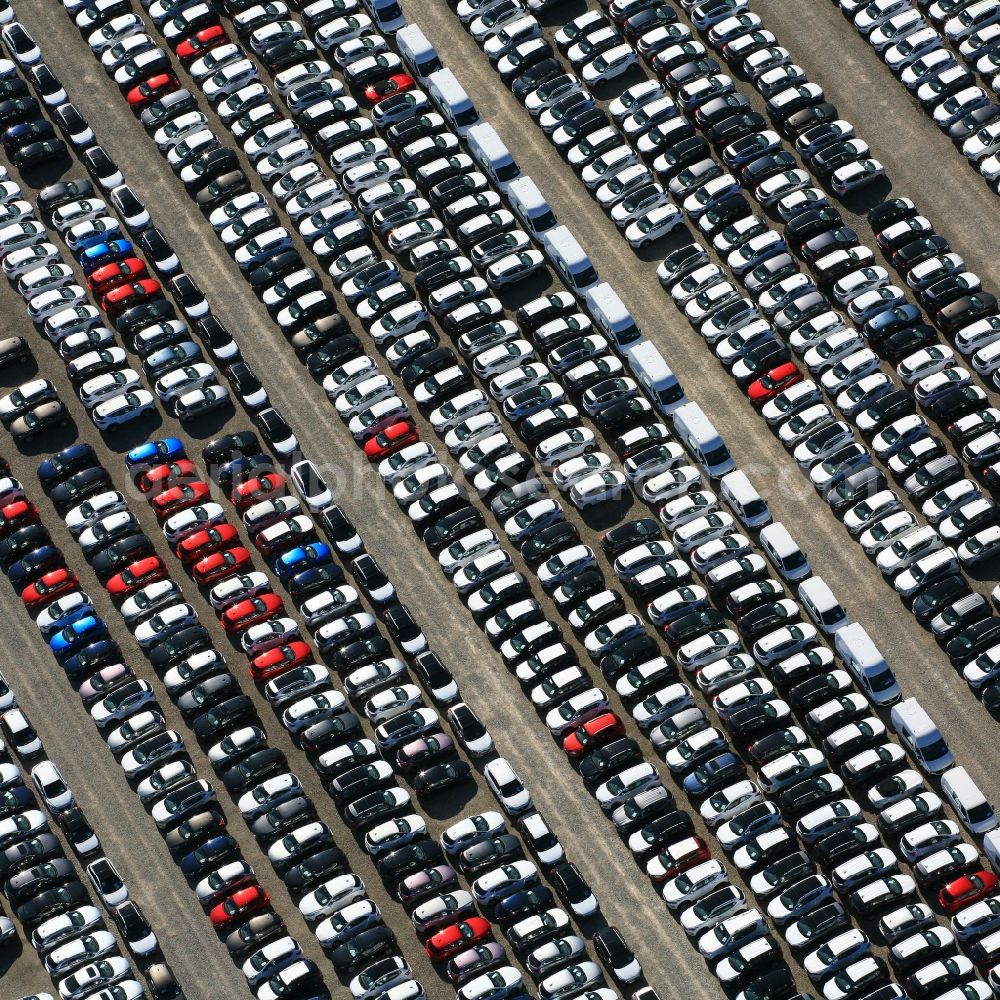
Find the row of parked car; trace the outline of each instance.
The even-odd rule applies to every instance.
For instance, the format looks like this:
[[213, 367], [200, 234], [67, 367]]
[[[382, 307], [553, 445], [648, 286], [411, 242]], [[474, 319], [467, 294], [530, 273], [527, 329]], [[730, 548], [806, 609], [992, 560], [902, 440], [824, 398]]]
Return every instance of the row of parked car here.
[[[330, 639], [331, 637], [331, 642], [335, 641], [335, 637], [331, 636]], [[256, 513], [261, 514], [260, 510], [256, 511]], [[370, 678], [368, 682], [369, 684], [370, 682]]]
[[[914, 412], [913, 402], [882, 373], [868, 373], [851, 370], [849, 384], [839, 388], [838, 406], [871, 436], [877, 457], [889, 460], [890, 469], [935, 521], [945, 521], [946, 540], [955, 542], [958, 560], [968, 566], [995, 552], [995, 506], [972, 481], [961, 479], [957, 462]], [[871, 344], [897, 363], [897, 374], [922, 402], [930, 404], [944, 394], [944, 420], [954, 419], [948, 405], [953, 397], [966, 406], [985, 399], [977, 389], [948, 393], [966, 382], [950, 348], [937, 344], [931, 329], [905, 326], [920, 319], [914, 307], [886, 302], [888, 275], [863, 248], [843, 247], [829, 256], [813, 254], [812, 240], [849, 233], [835, 228], [798, 245], [798, 253], [813, 264], [818, 280], [832, 286], [832, 296], [859, 323], [870, 308], [884, 312], [885, 324], [870, 316], [862, 330]], [[944, 281], [954, 294], [961, 289], [975, 290], [980, 282], [956, 254], [949, 253], [909, 199], [895, 199], [874, 208], [870, 216], [880, 244], [905, 266], [914, 255], [918, 261], [907, 268], [909, 284], [923, 300], [938, 297]], [[865, 455], [851, 444], [847, 424], [837, 423], [812, 384], [799, 384], [783, 393], [788, 381], [802, 378], [787, 359], [769, 373], [766, 393], [758, 381], [747, 387], [759, 404], [780, 392], [777, 402], [764, 406], [765, 416], [775, 425], [795, 409], [797, 417], [780, 435], [806, 469], [819, 467], [831, 454], [824, 445], [851, 450], [862, 463]], [[871, 361], [858, 336], [847, 331], [838, 313], [824, 311], [827, 302], [814, 290], [798, 288], [790, 309], [778, 311], [773, 320], [815, 374], [826, 373], [860, 350]], [[857, 473], [878, 496], [872, 505], [879, 527], [861, 540], [870, 555], [890, 548], [879, 564], [893, 577], [929, 552], [913, 551], [904, 543], [898, 552], [891, 547], [906, 533], [937, 551], [946, 543], [932, 530], [918, 533], [915, 518], [899, 509], [899, 499], [870, 470]], [[744, 299], [721, 307], [719, 322], [709, 322], [701, 331], [725, 365], [740, 379], [746, 374], [740, 361], [758, 349], [778, 349], [770, 327], [748, 310], [752, 303]], [[786, 243], [755, 218], [715, 237], [716, 250], [729, 258], [737, 274], [746, 274], [759, 255], [771, 259], [786, 252]], [[724, 284], [717, 269], [693, 248], [683, 248], [661, 268], [679, 302], [690, 300], [705, 280], [711, 288]], [[985, 421], [969, 415], [970, 438], [957, 434], [963, 457], [991, 485], [990, 457], [995, 435], [989, 433], [990, 411], [984, 407]], [[974, 342], [973, 366], [982, 374], [990, 374], [989, 338], [996, 321], [987, 316], [957, 332], [956, 346], [967, 349]], [[945, 641], [965, 625], [988, 617], [988, 603], [970, 594], [967, 584], [955, 598], [968, 594], [969, 617], [941, 633]], [[865, 410], [879, 396], [897, 397], [886, 421], [878, 411], [869, 422]], [[940, 554], [933, 561], [947, 572], [956, 565]], [[929, 482], [918, 471], [938, 459]], [[952, 490], [942, 498], [930, 497], [941, 485]], [[872, 526], [868, 518], [855, 526], [859, 534]], [[747, 252], [732, 248], [734, 233]], [[930, 345], [908, 355], [924, 339]], [[675, 277], [694, 267], [678, 285]], [[891, 343], [883, 344], [888, 324]], [[888, 532], [880, 523], [891, 516]]]
[[[847, 0], [840, 8], [937, 125], [994, 187], [1000, 179], [1000, 133], [996, 124], [1000, 116], [1000, 106], [993, 97], [999, 92], [1000, 10], [992, 0], [970, 0], [957, 3], [919, 2], [916, 7], [909, 3], [887, 2], [869, 5]], [[962, 67], [951, 50], [956, 47], [970, 68]], [[975, 73], [983, 77], [990, 89], [976, 84]]]

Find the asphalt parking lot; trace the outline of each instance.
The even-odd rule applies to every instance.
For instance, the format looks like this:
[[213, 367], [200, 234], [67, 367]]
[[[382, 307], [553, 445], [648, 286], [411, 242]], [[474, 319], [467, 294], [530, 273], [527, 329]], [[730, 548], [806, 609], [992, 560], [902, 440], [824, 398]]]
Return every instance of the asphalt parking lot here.
[[[452, 588], [363, 461], [318, 385], [312, 383], [195, 210], [57, 5], [16, 2], [18, 14], [41, 41], [48, 60], [202, 288], [311, 457], [332, 477], [338, 498], [408, 603], [498, 744], [530, 784], [537, 804], [599, 895], [604, 918], [622, 928], [661, 996], [718, 996], [718, 987], [648, 884], [567, 765], [492, 649], [469, 620]], [[782, 450], [751, 415], [749, 406], [693, 338], [654, 277], [660, 251], [637, 264], [571, 173], [533, 128], [444, 2], [411, 2], [402, 6], [418, 22], [543, 191], [560, 218], [571, 220], [575, 233], [678, 373], [691, 397], [699, 401], [725, 436], [739, 464], [766, 493], [776, 518], [790, 525], [814, 566], [888, 655], [904, 691], [935, 707], [935, 718], [958, 758], [995, 802], [1000, 798], [993, 762], [1000, 747], [996, 727], [928, 635], [918, 629]], [[160, 937], [165, 955], [191, 997], [246, 997], [246, 987], [174, 869], [161, 840], [11, 590], [2, 587], [4, 640], [13, 653], [4, 670]], [[954, 169], [956, 154], [831, 5], [817, 2], [803, 11], [765, 0], [757, 6], [770, 27], [866, 137], [895, 182], [893, 192], [913, 196], [987, 284], [997, 284], [997, 228], [983, 224], [995, 215], [995, 196], [967, 170]], [[242, 411], [181, 430], [175, 420], [102, 439], [72, 396], [59, 359], [28, 325], [20, 299], [6, 287], [0, 295], [10, 331], [29, 337], [41, 374], [54, 380], [73, 412], [81, 438], [94, 444], [120, 489], [125, 483], [121, 454], [144, 437], [177, 433], [193, 455], [217, 434], [250, 426]], [[330, 805], [322, 806], [357, 872], [365, 879], [430, 996], [452, 995], [421, 955], [401, 908], [387, 897], [365, 853], [355, 846]], [[250, 835], [239, 839], [292, 933], [324, 968], [317, 945]], [[480, 780], [473, 795], [447, 796], [426, 808], [435, 833], [460, 816], [495, 805]], [[30, 947], [4, 974], [4, 990], [15, 996], [51, 987]], [[276, 720], [267, 729], [318, 804], [330, 801]], [[30, 456], [5, 449], [17, 477], [34, 487], [37, 461], [66, 440], [48, 441]], [[78, 550], [47, 505], [44, 520], [77, 569], [85, 569]], [[227, 641], [192, 583], [183, 587], [223, 650]], [[114, 632], [141, 675], [158, 684], [123, 628]], [[560, 24], [584, 8], [576, 2], [557, 5], [546, 15]], [[87, 588], [112, 623], [116, 618], [91, 574]], [[159, 531], [145, 504], [131, 505], [152, 538]], [[593, 518], [582, 537], [593, 546], [605, 522]], [[832, 38], [844, 56], [833, 71], [826, 68]], [[4, 386], [17, 385], [34, 371], [5, 371]], [[169, 723], [186, 732], [168, 698], [162, 696]], [[193, 740], [188, 743], [200, 774], [210, 770]], [[247, 682], [266, 722], [270, 709]], [[845, 212], [862, 232], [864, 214]], [[233, 808], [227, 809], [232, 825], [241, 826]], [[984, 574], [984, 592], [996, 582]]]

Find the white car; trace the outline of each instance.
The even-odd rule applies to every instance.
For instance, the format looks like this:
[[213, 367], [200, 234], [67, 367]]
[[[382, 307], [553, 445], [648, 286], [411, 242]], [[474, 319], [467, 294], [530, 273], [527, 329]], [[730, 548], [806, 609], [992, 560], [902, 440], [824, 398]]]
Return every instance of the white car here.
[[505, 758], [500, 757], [489, 761], [484, 768], [484, 777], [492, 792], [508, 814], [514, 816], [527, 811], [532, 806], [532, 797], [512, 766]]
[[71, 790], [66, 784], [57, 766], [51, 760], [44, 760], [35, 765], [31, 770], [32, 781], [47, 808], [56, 816], [75, 804], [75, 798]]

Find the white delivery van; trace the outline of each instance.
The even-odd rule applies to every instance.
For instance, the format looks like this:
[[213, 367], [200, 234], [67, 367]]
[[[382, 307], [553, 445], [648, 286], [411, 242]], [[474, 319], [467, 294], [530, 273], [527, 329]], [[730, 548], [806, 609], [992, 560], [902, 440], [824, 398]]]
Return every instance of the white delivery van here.
[[444, 68], [430, 74], [426, 82], [428, 93], [442, 115], [454, 131], [463, 136], [480, 120], [475, 106], [450, 69]]
[[441, 60], [436, 51], [418, 26], [413, 23], [400, 29], [396, 34], [395, 39], [401, 60], [411, 75], [424, 84], [431, 74], [443, 68]]
[[843, 607], [833, 594], [830, 588], [821, 577], [816, 576], [802, 582], [798, 589], [798, 597], [810, 618], [820, 631], [829, 636], [848, 624], [848, 617]]
[[901, 691], [892, 671], [882, 654], [861, 624], [851, 623], [836, 631], [834, 638], [835, 651], [868, 698], [876, 704], [882, 706], [894, 704], [901, 698]]
[[954, 809], [961, 822], [975, 835], [981, 835], [997, 828], [998, 821], [994, 808], [963, 766], [958, 766], [946, 771], [941, 778], [941, 786], [942, 792]]
[[697, 403], [687, 402], [676, 409], [672, 415], [674, 430], [678, 440], [692, 456], [705, 473], [711, 477], [718, 478], [735, 469], [735, 464], [721, 436]]
[[626, 351], [630, 369], [651, 398], [653, 404], [662, 414], [670, 415], [687, 400], [679, 381], [656, 346], [648, 340], [643, 340]]
[[520, 176], [520, 169], [511, 153], [491, 124], [482, 121], [468, 129], [466, 137], [470, 152], [485, 174], [502, 190], [506, 190], [511, 183]]
[[555, 214], [531, 178], [526, 175], [522, 175], [511, 181], [506, 190], [511, 208], [528, 232], [537, 238], [557, 225]]
[[597, 272], [589, 257], [566, 226], [559, 225], [542, 234], [542, 245], [547, 256], [570, 291], [579, 297], [583, 297], [589, 289], [599, 281]]
[[896, 704], [891, 710], [890, 725], [912, 757], [923, 770], [931, 774], [939, 774], [953, 766], [954, 758], [946, 742], [938, 729], [916, 698], [910, 697]]
[[742, 470], [738, 469], [723, 476], [719, 485], [719, 494], [746, 529], [757, 529], [771, 522], [772, 516], [767, 504]]
[[607, 282], [601, 281], [586, 293], [586, 306], [594, 322], [601, 332], [613, 342], [617, 349], [621, 352], [639, 344], [644, 338], [635, 320], [614, 289]]
[[983, 844], [985, 853], [990, 862], [993, 867], [995, 872], [1000, 873], [1000, 830], [993, 830], [985, 835]]

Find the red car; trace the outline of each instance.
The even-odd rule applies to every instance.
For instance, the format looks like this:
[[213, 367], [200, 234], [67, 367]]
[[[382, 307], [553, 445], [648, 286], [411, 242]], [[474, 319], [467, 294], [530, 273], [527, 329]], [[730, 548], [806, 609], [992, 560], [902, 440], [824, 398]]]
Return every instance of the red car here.
[[155, 490], [164, 490], [183, 480], [198, 480], [198, 472], [193, 463], [187, 459], [181, 459], [175, 462], [165, 463], [154, 467], [142, 473], [137, 480], [137, 485], [141, 492], [149, 493]]
[[294, 641], [287, 644], [267, 650], [257, 656], [251, 661], [250, 670], [252, 678], [258, 682], [262, 682], [282, 674], [312, 659], [311, 650], [306, 643], [299, 641]]
[[129, 308], [159, 299], [163, 297], [162, 287], [158, 281], [148, 277], [141, 280], [119, 285], [106, 293], [101, 300], [100, 306], [108, 315], [112, 319], [116, 318]]
[[576, 727], [563, 741], [563, 749], [571, 759], [576, 759], [625, 735], [624, 727], [620, 718], [613, 712], [606, 712]]
[[227, 523], [198, 531], [186, 537], [175, 546], [175, 554], [186, 565], [196, 562], [213, 553], [219, 552], [234, 542], [238, 540], [238, 533], [235, 527]]
[[145, 263], [141, 259], [134, 257], [129, 257], [122, 261], [106, 265], [95, 270], [88, 278], [88, 284], [91, 290], [98, 295], [104, 295], [114, 288], [127, 282], [143, 279], [148, 274]]
[[22, 499], [10, 503], [0, 509], [0, 538], [24, 527], [39, 522], [39, 514], [35, 503]]
[[275, 494], [285, 494], [286, 479], [278, 473], [269, 472], [240, 484], [231, 491], [231, 501], [241, 513], [244, 510], [255, 503], [271, 497]]
[[416, 81], [410, 75], [403, 73], [397, 73], [384, 80], [369, 85], [365, 88], [364, 95], [366, 99], [371, 105], [375, 105], [390, 96], [402, 93], [412, 89], [416, 86]]
[[196, 481], [175, 486], [157, 495], [151, 499], [150, 504], [155, 514], [161, 521], [173, 514], [209, 499], [210, 495], [210, 485], [197, 479]]
[[258, 885], [252, 885], [235, 892], [222, 902], [211, 909], [209, 914], [211, 922], [216, 929], [223, 930], [231, 926], [234, 922], [251, 916], [267, 907], [270, 903], [270, 897], [266, 890]]
[[22, 600], [29, 609], [40, 608], [63, 594], [76, 590], [79, 586], [79, 581], [76, 575], [70, 568], [59, 568], [44, 575], [38, 580], [23, 589], [20, 596]]
[[221, 617], [221, 622], [225, 630], [229, 633], [240, 632], [256, 624], [267, 620], [283, 613], [284, 609], [283, 600], [275, 593], [264, 593], [254, 597], [241, 601], [227, 609]]
[[661, 884], [710, 858], [710, 851], [705, 842], [699, 836], [692, 836], [658, 853], [647, 867], [647, 872], [654, 883]]
[[425, 942], [425, 949], [428, 956], [432, 961], [443, 961], [464, 950], [474, 947], [485, 940], [491, 934], [491, 924], [483, 918], [477, 916], [448, 926], [434, 934]]
[[221, 25], [215, 24], [198, 32], [193, 36], [181, 42], [177, 47], [175, 51], [178, 57], [186, 66], [209, 51], [219, 45], [229, 41], [229, 39]]
[[251, 566], [251, 555], [245, 547], [235, 546], [222, 552], [215, 552], [202, 559], [192, 567], [192, 574], [197, 583], [201, 585], [211, 584]]
[[144, 81], [127, 92], [126, 99], [132, 110], [138, 113], [156, 101], [180, 88], [180, 84], [176, 76], [172, 73], [163, 73], [154, 76]]
[[364, 448], [364, 455], [372, 462], [380, 461], [406, 446], [419, 441], [419, 431], [411, 420], [403, 420], [393, 424], [365, 443]]
[[124, 598], [139, 590], [148, 584], [168, 577], [167, 567], [159, 557], [151, 556], [136, 561], [114, 576], [107, 582], [106, 588], [113, 597]]
[[998, 878], [993, 872], [981, 870], [970, 875], [963, 876], [945, 885], [939, 892], [938, 901], [943, 910], [947, 913], [952, 914], [963, 908], [972, 904], [995, 892], [998, 887]]
[[802, 381], [802, 374], [793, 362], [787, 362], [774, 368], [758, 379], [750, 384], [747, 390], [747, 396], [753, 405], [760, 406], [772, 399], [783, 390]]

